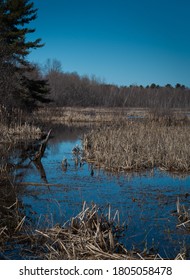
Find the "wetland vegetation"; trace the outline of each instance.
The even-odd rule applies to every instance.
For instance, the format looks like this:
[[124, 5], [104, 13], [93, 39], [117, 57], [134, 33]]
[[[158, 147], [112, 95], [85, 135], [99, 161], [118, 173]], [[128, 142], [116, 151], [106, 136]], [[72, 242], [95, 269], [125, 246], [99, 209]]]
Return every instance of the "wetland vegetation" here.
[[190, 172], [190, 150], [189, 146], [190, 136], [190, 129], [189, 120], [185, 117], [181, 119], [177, 119], [173, 116], [163, 116], [161, 119], [134, 119], [116, 121], [111, 124], [96, 128], [84, 137], [84, 150], [88, 161], [93, 162], [95, 166], [105, 168], [106, 170], [119, 172], [120, 171], [137, 171], [150, 168], [159, 168], [163, 170], [183, 172]]
[[[115, 109], [111, 117], [110, 108], [106, 119], [106, 110], [100, 110], [100, 117], [104, 114], [102, 120], [90, 122], [91, 111], [95, 113], [94, 109], [72, 110], [68, 108], [69, 113], [74, 112], [70, 123], [61, 115], [61, 124], [55, 126], [55, 120], [52, 114], [52, 122], [48, 121], [48, 125], [53, 128], [50, 146], [55, 142], [50, 153], [48, 146], [44, 158], [40, 159], [41, 166], [34, 161], [34, 147], [46, 137], [41, 134], [30, 134], [34, 141], [28, 140], [23, 142], [24, 131], [20, 130], [20, 140], [13, 143], [3, 141], [1, 148], [1, 226], [1, 258], [84, 259], [148, 259], [177, 258], [182, 259], [189, 258], [188, 238], [189, 234], [189, 192], [188, 188], [189, 176], [189, 120], [185, 114], [154, 116], [146, 110], [137, 111], [137, 116], [133, 115], [131, 110], [125, 114], [115, 116]], [[165, 177], [161, 174], [167, 170], [173, 173], [169, 176], [176, 176], [178, 183], [164, 187]], [[83, 125], [79, 122], [73, 122], [78, 114], [83, 114], [83, 110], [87, 118]], [[171, 243], [169, 248], [159, 249], [159, 243], [164, 241], [167, 235]], [[44, 113], [38, 112], [38, 123], [47, 128], [47, 121], [43, 123]], [[66, 169], [61, 169], [61, 160], [67, 157], [68, 165]], [[61, 134], [65, 139], [63, 143], [59, 148], [53, 148], [62, 139]], [[72, 154], [72, 148], [79, 147], [78, 154]], [[133, 180], [138, 182], [131, 189]], [[84, 200], [88, 202], [84, 204], [81, 213], [81, 208]], [[69, 142], [70, 137], [73, 133], [73, 140]], [[142, 214], [146, 222], [142, 223]], [[148, 228], [153, 234], [147, 234]], [[157, 174], [157, 167], [162, 170]], [[146, 177], [148, 183], [143, 183]], [[100, 198], [106, 197], [106, 202]], [[172, 256], [168, 253], [173, 250]], [[159, 236], [157, 241], [154, 236]], [[152, 178], [152, 184], [148, 182]], [[91, 200], [95, 203], [91, 206]], [[40, 206], [43, 202], [43, 210]], [[154, 229], [153, 220], [156, 225]], [[65, 207], [64, 214], [62, 207]]]
[[0, 259], [163, 259], [190, 259], [190, 193], [189, 189], [190, 183], [190, 123], [189, 119], [190, 97], [190, 89], [182, 84], [160, 86], [153, 83], [144, 87], [135, 85], [121, 86], [107, 84], [94, 77], [80, 76], [76, 73], [64, 73], [58, 60], [50, 60], [42, 67], [27, 61], [27, 56], [31, 50], [42, 47], [41, 38], [28, 42], [27, 35], [36, 31], [27, 25], [38, 16], [33, 1], [0, 1], [0, 98]]

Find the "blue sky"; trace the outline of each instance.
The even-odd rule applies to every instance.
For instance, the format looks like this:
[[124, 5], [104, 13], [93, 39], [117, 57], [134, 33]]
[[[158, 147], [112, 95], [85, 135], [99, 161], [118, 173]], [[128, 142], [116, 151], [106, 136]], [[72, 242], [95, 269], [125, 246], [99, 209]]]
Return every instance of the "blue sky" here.
[[36, 38], [40, 37], [46, 45], [41, 49], [33, 50], [29, 56], [29, 60], [43, 64], [48, 58], [60, 60], [64, 72], [76, 72], [81, 75], [95, 76], [107, 83], [111, 83], [119, 85], [127, 85], [134, 84], [146, 86], [148, 84], [155, 83], [160, 85], [180, 83], [190, 87], [190, 23], [189, 19], [190, 11], [190, 0], [34, 0], [35, 7], [39, 8], [37, 20], [31, 23], [31, 26], [36, 28], [36, 32], [31, 37]]

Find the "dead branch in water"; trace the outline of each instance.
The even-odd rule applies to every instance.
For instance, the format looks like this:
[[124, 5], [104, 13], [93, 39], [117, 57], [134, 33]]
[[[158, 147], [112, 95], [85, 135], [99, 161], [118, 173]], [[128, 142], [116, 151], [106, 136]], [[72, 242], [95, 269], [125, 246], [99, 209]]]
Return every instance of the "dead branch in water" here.
[[35, 155], [33, 159], [33, 161], [40, 161], [43, 156], [48, 142], [50, 135], [50, 134], [52, 130], [53, 129], [50, 129], [46, 137], [41, 143], [39, 150]]

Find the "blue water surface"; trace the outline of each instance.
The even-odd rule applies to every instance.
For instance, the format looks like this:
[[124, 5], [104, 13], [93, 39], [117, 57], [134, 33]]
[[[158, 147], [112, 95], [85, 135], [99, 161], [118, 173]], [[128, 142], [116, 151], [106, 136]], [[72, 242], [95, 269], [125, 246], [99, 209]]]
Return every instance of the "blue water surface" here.
[[[182, 228], [175, 227], [179, 222], [176, 215], [176, 205], [177, 199], [188, 208], [190, 204], [190, 176], [182, 176], [166, 173], [157, 169], [148, 171], [143, 173], [126, 173], [116, 174], [106, 173], [102, 170], [94, 169], [94, 175], [91, 177], [91, 166], [86, 163], [81, 166], [76, 164], [71, 150], [77, 145], [82, 146], [82, 137], [85, 129], [79, 128], [59, 127], [59, 129], [54, 130], [42, 161], [43, 166], [46, 176], [46, 181], [41, 175], [39, 171], [32, 162], [29, 167], [25, 172], [22, 181], [35, 183], [48, 183], [52, 186], [34, 185], [36, 184], [25, 186], [20, 195], [29, 215], [36, 226], [41, 227], [45, 225], [52, 226], [56, 224], [64, 225], [67, 220], [76, 215], [81, 211], [83, 202], [86, 201], [89, 207], [93, 201], [98, 207], [106, 208], [110, 204], [113, 216], [118, 209], [120, 218], [120, 222], [125, 224], [125, 234], [119, 240], [129, 249], [144, 250], [157, 252], [164, 258], [174, 258], [179, 252], [185, 248], [188, 253], [190, 242], [190, 235]], [[68, 162], [67, 170], [63, 170], [61, 162], [65, 157]]]

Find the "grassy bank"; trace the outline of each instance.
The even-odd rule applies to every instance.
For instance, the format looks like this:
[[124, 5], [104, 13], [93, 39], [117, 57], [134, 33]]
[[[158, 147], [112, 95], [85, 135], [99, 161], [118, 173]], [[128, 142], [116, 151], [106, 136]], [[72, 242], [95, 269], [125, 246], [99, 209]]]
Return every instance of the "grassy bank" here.
[[16, 243], [21, 230], [22, 230], [22, 226], [25, 219], [26, 218], [22, 212], [21, 201], [20, 203], [17, 197], [17, 191], [14, 185], [14, 178], [13, 173], [15, 168], [16, 168], [10, 159], [14, 153], [15, 146], [17, 145], [18, 141], [25, 142], [25, 141], [38, 139], [41, 137], [42, 131], [37, 125], [31, 124], [33, 120], [31, 119], [31, 115], [26, 116], [21, 113], [23, 112], [19, 110], [14, 112], [14, 116], [8, 121], [7, 114], [0, 108], [0, 173], [0, 259], [6, 259], [6, 256], [4, 256], [4, 251], [8, 250], [13, 251], [13, 243]]
[[84, 137], [84, 145], [85, 155], [88, 161], [92, 162], [95, 166], [103, 168], [110, 171], [127, 171], [134, 170], [136, 171], [151, 168], [158, 167], [162, 169], [171, 171], [188, 172], [190, 171], [190, 125], [188, 120], [172, 120], [169, 118], [164, 118], [156, 122], [154, 119], [139, 121], [129, 120], [121, 123], [117, 122], [93, 130]]
[[21, 209], [23, 209], [21, 202], [18, 200], [16, 192], [16, 188], [14, 186], [12, 182], [12, 178], [8, 175], [8, 171], [5, 166], [5, 168], [0, 170], [0, 260], [3, 259], [9, 259], [9, 257], [7, 257], [6, 251], [10, 250], [10, 258], [14, 247], [13, 244], [16, 243], [16, 238], [20, 233], [21, 228], [22, 230], [22, 226], [25, 219]]
[[15, 147], [19, 141], [21, 143], [29, 141], [34, 141], [41, 138], [42, 133], [41, 129], [38, 126], [32, 125], [26, 123], [23, 125], [15, 124], [10, 126], [3, 124], [0, 123], [0, 185], [2, 180], [5, 176], [9, 176], [9, 167], [13, 164], [11, 164], [9, 159], [14, 152]]
[[26, 124], [21, 125], [17, 124], [11, 125], [10, 127], [6, 126], [8, 125], [0, 124], [0, 139], [1, 137], [0, 143], [16, 142], [19, 140], [26, 140], [39, 138], [41, 134], [41, 130], [39, 127], [25, 123]]
[[1, 106], [0, 107], [0, 143], [14, 143], [18, 141], [19, 140], [26, 140], [39, 138], [41, 134], [41, 130], [38, 124], [38, 121], [36, 117], [35, 118], [35, 113], [30, 113], [24, 112], [20, 109], [13, 109], [9, 112], [5, 107]]

